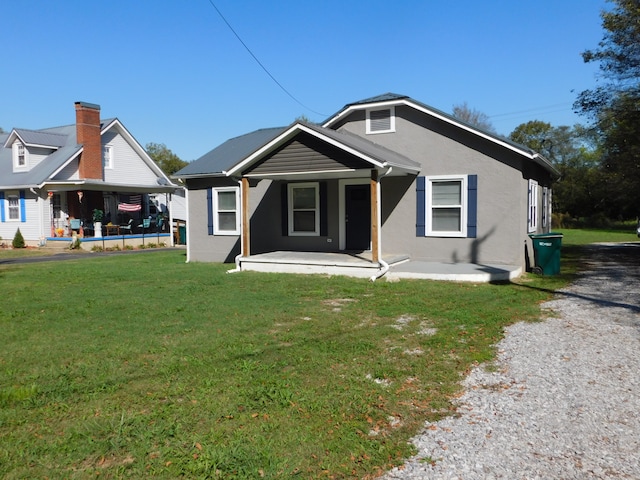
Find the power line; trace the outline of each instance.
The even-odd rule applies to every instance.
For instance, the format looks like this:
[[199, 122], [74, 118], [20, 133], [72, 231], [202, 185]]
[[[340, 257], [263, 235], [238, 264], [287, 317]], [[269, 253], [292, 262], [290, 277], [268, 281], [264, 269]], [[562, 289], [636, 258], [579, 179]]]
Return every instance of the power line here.
[[243, 40], [224, 16], [212, 0], [209, 0], [209, 2], [227, 26], [255, 61], [263, 70], [275, 83], [282, 91], [301, 106], [313, 113], [323, 116], [328, 116], [328, 115], [318, 112], [305, 105], [286, 89], [270, 72], [256, 56]]
[[[562, 110], [557, 110], [557, 107], [565, 107], [573, 104], [570, 103], [566, 103], [566, 102], [531, 109], [512, 112], [493, 115], [490, 115], [489, 118], [503, 117], [516, 115], [520, 116], [523, 114], [528, 114], [536, 112], [541, 114], [546, 113], [554, 113], [568, 110], [565, 108], [560, 109]], [[555, 109], [552, 111], [545, 111], [549, 109]]]

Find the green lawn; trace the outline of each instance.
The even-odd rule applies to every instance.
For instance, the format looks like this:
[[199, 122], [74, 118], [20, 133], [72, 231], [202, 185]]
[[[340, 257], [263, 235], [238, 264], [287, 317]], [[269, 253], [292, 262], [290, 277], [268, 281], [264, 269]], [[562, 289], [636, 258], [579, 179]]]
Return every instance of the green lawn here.
[[459, 380], [475, 362], [491, 361], [504, 326], [519, 320], [537, 320], [539, 303], [572, 278], [570, 272], [556, 277], [524, 276], [519, 284], [483, 285], [422, 281], [370, 282], [351, 278], [244, 273], [226, 274], [231, 265], [184, 264], [184, 251], [176, 250], [21, 265], [0, 263], [1, 286], [0, 313], [0, 478], [109, 478], [153, 476], [161, 478], [367, 478], [396, 465], [413, 452], [408, 442], [426, 420], [435, 420], [452, 412], [450, 401], [459, 391]]

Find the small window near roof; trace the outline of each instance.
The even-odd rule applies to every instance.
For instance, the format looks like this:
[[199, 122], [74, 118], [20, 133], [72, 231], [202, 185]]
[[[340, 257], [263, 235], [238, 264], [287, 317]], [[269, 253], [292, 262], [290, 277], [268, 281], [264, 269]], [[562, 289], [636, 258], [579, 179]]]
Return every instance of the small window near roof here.
[[17, 140], [13, 145], [13, 153], [14, 169], [27, 169], [27, 160], [28, 152], [24, 144]]
[[371, 109], [366, 111], [366, 133], [369, 134], [384, 133], [395, 132], [395, 111], [394, 106], [382, 109]]
[[111, 145], [104, 145], [103, 148], [103, 168], [108, 169], [112, 169], [113, 167], [113, 149]]

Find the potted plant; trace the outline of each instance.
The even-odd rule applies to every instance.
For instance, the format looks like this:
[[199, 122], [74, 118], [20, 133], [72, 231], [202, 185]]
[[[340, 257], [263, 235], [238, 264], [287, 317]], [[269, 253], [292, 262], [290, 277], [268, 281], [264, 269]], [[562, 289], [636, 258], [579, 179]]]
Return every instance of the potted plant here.
[[93, 212], [92, 217], [94, 225], [94, 237], [102, 237], [102, 221], [104, 216], [104, 212], [102, 210], [98, 209], [94, 209]]

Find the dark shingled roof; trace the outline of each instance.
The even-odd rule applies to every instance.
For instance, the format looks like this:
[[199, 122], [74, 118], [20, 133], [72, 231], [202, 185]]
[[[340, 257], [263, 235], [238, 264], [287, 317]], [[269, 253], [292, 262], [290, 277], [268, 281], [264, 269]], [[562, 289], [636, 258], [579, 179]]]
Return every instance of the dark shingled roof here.
[[284, 131], [286, 127], [279, 127], [277, 128], [269, 128], [257, 130], [228, 140], [175, 173], [173, 177], [183, 177], [203, 175], [221, 175], [230, 168], [244, 159]]

